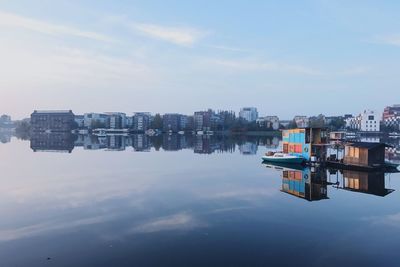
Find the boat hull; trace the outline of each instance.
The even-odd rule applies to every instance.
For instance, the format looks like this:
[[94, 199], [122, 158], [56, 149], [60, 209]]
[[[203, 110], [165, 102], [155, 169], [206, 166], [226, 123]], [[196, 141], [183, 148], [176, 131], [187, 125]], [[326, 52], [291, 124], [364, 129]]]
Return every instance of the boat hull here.
[[282, 163], [295, 164], [300, 164], [304, 162], [304, 159], [299, 157], [284, 158], [280, 158], [267, 156], [264, 156], [262, 157], [263, 161], [268, 162]]

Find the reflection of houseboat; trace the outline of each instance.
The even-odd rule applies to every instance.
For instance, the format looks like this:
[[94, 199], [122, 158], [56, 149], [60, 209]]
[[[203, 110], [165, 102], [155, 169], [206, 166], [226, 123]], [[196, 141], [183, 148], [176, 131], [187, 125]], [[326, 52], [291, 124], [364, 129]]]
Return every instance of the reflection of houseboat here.
[[340, 186], [337, 186], [337, 188], [343, 189], [355, 192], [365, 193], [374, 195], [379, 196], [385, 196], [389, 194], [395, 190], [391, 189], [387, 189], [385, 185], [385, 181], [384, 172], [364, 172], [347, 170], [343, 170], [343, 180]]
[[318, 170], [312, 173], [310, 168], [306, 168], [302, 170], [297, 170], [293, 169], [291, 170], [287, 169], [282, 171], [282, 192], [288, 193], [295, 196], [311, 201], [326, 199], [328, 199], [327, 194], [326, 172], [321, 172]]

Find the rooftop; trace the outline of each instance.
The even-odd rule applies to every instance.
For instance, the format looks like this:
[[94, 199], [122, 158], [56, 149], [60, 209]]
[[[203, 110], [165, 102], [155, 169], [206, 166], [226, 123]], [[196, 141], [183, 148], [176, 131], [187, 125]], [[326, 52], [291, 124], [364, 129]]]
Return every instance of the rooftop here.
[[391, 146], [384, 143], [380, 143], [364, 142], [349, 142], [351, 143], [346, 143], [346, 146], [350, 146], [354, 147], [363, 148], [371, 149], [382, 146], [386, 147], [387, 146]]

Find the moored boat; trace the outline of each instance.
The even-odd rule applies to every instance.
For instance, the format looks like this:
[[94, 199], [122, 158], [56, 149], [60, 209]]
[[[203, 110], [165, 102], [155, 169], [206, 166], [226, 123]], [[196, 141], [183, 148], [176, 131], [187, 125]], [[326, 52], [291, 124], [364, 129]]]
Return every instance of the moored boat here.
[[300, 164], [304, 162], [304, 158], [299, 156], [282, 153], [276, 152], [278, 153], [268, 154], [267, 154], [262, 157], [263, 161], [266, 161], [280, 163], [287, 163]]

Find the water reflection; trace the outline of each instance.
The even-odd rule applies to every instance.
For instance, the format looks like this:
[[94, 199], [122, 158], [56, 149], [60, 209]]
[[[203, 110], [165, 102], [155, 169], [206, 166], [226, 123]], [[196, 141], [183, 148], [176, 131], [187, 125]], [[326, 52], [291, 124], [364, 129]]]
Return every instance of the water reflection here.
[[328, 169], [317, 167], [305, 167], [301, 165], [279, 164], [265, 164], [266, 167], [274, 169], [281, 173], [282, 187], [281, 191], [297, 197], [311, 201], [326, 199], [328, 199], [328, 186], [332, 186], [332, 188], [345, 190], [353, 192], [364, 193], [383, 197], [393, 192], [395, 190], [393, 189], [386, 188], [385, 172], [366, 172], [347, 170]]
[[223, 153], [234, 153], [237, 145], [241, 154], [250, 155], [256, 155], [258, 150], [258, 145], [264, 145], [270, 148], [277, 148], [280, 140], [276, 137], [254, 137], [250, 136], [220, 135], [191, 135], [167, 134], [156, 136], [149, 136], [144, 134], [126, 135], [109, 135], [105, 136], [87, 135], [75, 135], [67, 133], [34, 133], [30, 139], [32, 151], [48, 151], [71, 152], [76, 147], [81, 147], [86, 150], [94, 150], [123, 151], [129, 148], [133, 148], [133, 151], [140, 152], [148, 152], [153, 148], [157, 150], [161, 149], [165, 151], [176, 151], [184, 149], [192, 149], [195, 153], [202, 154]]

